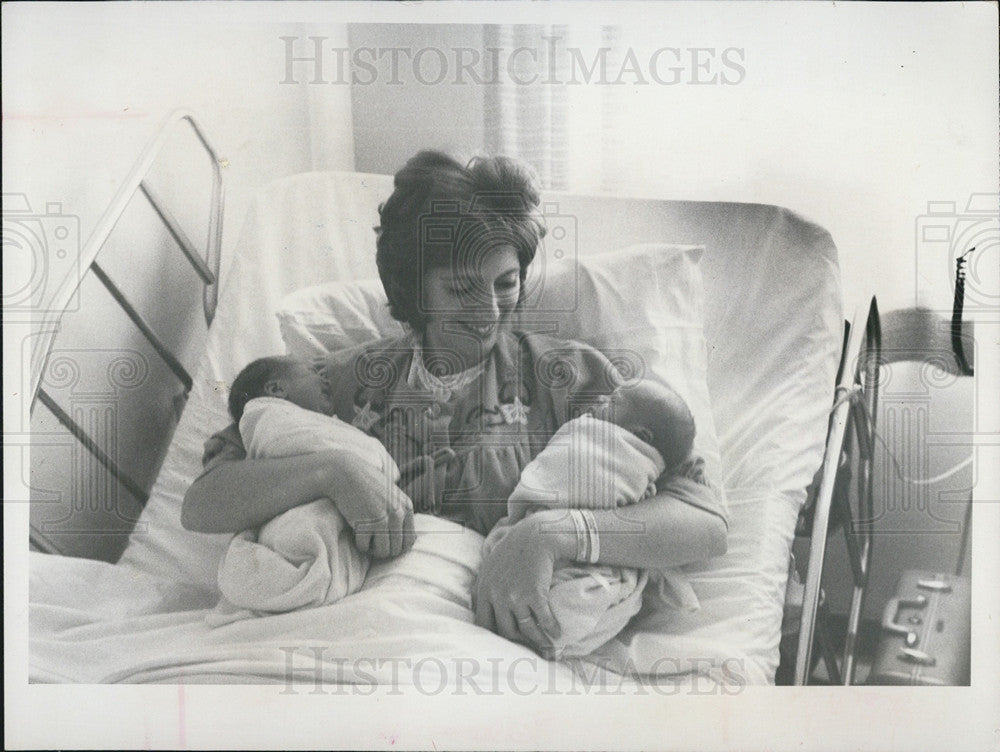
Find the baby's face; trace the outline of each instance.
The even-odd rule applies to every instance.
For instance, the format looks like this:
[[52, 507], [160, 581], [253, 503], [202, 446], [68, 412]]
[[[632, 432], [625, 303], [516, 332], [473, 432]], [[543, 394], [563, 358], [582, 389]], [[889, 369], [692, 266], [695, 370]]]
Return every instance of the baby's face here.
[[293, 363], [282, 377], [276, 380], [279, 386], [284, 392], [284, 398], [305, 409], [323, 413], [328, 415], [332, 413], [332, 402], [328, 383], [324, 376], [310, 365], [303, 363]]

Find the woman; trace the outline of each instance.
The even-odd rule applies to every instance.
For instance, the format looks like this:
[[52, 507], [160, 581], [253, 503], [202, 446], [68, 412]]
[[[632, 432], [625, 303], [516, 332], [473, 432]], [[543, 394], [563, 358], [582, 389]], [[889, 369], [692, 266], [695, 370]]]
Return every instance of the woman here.
[[[358, 546], [377, 557], [396, 556], [413, 545], [413, 509], [452, 518], [485, 535], [506, 512], [506, 502], [523, 469], [561, 425], [573, 416], [573, 404], [616, 389], [617, 373], [605, 357], [590, 347], [541, 335], [512, 332], [511, 320], [523, 298], [525, 277], [544, 231], [537, 214], [539, 196], [530, 173], [520, 163], [504, 158], [478, 159], [465, 166], [440, 153], [422, 152], [396, 174], [394, 192], [380, 209], [377, 263], [392, 315], [409, 326], [410, 334], [402, 339], [378, 342], [331, 356], [325, 367], [337, 415], [381, 439], [401, 468], [417, 469], [405, 487], [413, 499], [364, 466], [327, 453], [275, 460], [248, 460], [234, 426], [215, 435], [206, 445], [205, 470], [186, 495], [182, 518], [186, 528], [207, 532], [233, 532], [261, 525], [287, 509], [323, 496], [335, 499], [355, 531]], [[576, 559], [578, 534], [571, 519], [560, 511], [540, 512], [521, 519], [484, 559], [476, 588], [476, 621], [512, 640], [543, 644], [543, 634], [558, 635], [559, 627], [547, 604], [554, 564]], [[725, 550], [726, 518], [716, 494], [694, 474], [665, 481], [657, 495], [629, 507], [595, 512], [600, 564], [652, 569], [667, 568], [721, 554]]]

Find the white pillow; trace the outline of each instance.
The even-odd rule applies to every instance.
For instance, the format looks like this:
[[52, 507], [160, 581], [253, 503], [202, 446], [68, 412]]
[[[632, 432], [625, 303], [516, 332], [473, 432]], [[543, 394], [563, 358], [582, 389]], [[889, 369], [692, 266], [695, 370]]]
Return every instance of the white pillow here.
[[[628, 376], [651, 378], [671, 386], [688, 402], [697, 426], [696, 451], [706, 459], [706, 476], [721, 491], [720, 459], [707, 383], [707, 357], [703, 329], [704, 294], [699, 263], [704, 248], [697, 246], [654, 243], [632, 246], [618, 251], [542, 264], [536, 261], [526, 282], [526, 300], [515, 329], [547, 332], [563, 338], [583, 341], [602, 351]], [[391, 318], [382, 286], [377, 279], [359, 282], [333, 282], [305, 288], [287, 296], [279, 306], [278, 317], [282, 335], [290, 355], [307, 358], [353, 346], [380, 337], [400, 335], [405, 329]]]
[[390, 315], [385, 294], [379, 279], [350, 282], [335, 281], [308, 287], [290, 294], [281, 301], [277, 315], [282, 337], [290, 355], [306, 359], [347, 348], [353, 345], [389, 336], [398, 336], [404, 333], [404, 327]]

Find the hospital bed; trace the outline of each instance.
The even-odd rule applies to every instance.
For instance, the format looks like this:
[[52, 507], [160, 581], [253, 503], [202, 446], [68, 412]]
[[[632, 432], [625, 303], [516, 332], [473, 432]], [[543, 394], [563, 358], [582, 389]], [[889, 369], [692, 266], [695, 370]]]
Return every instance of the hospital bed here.
[[[689, 686], [698, 681], [739, 686], [774, 682], [783, 622], [798, 633], [795, 682], [808, 683], [819, 625], [821, 568], [833, 516], [845, 532], [857, 586], [844, 659], [836, 659], [829, 639], [818, 649], [848, 683], [871, 546], [862, 521], [871, 496], [871, 424], [877, 391], [878, 313], [874, 303], [845, 325], [835, 247], [827, 231], [786, 209], [765, 205], [546, 194], [542, 204], [550, 230], [541, 253], [542, 281], [568, 274], [578, 285], [562, 333], [587, 340], [602, 327], [605, 301], [589, 299], [582, 280], [598, 280], [615, 294], [632, 283], [629, 295], [653, 294], [647, 318], [663, 341], [628, 343], [652, 369], [665, 368], [669, 378], [700, 380], [686, 396], [696, 403], [701, 448], [709, 457], [710, 479], [725, 491], [730, 518], [727, 554], [685, 568], [702, 604], [698, 612], [650, 618], [595, 660], [555, 664], [472, 624], [468, 601], [481, 538], [440, 519], [418, 517], [419, 541], [402, 565], [372, 568], [382, 580], [337, 604], [214, 627], [205, 621], [218, 599], [215, 570], [230, 537], [185, 532], [179, 520], [183, 494], [200, 471], [204, 440], [227, 423], [225, 386], [248, 360], [294, 347], [334, 347], [397, 331], [380, 304], [373, 249], [378, 204], [391, 193], [391, 176], [319, 172], [278, 179], [258, 192], [222, 281], [218, 280], [223, 195], [217, 155], [188, 112], [169, 118], [165, 131], [185, 123], [195, 128], [213, 173], [207, 250], [199, 252], [181, 229], [170, 230], [204, 287], [207, 346], [189, 375], [160, 343], [152, 346], [179, 380], [186, 404], [174, 432], [156, 438], [170, 445], [146, 499], [124, 554], [114, 563], [61, 555], [53, 541], [33, 534], [30, 561], [29, 679], [36, 682], [372, 683], [422, 686], [464, 679], [495, 685], [549, 688], [626, 673], [630, 682]], [[143, 179], [160, 145], [153, 141], [85, 248], [82, 267], [100, 275], [100, 249], [133, 193], [144, 191]], [[805, 521], [812, 546], [803, 585], [785, 608], [795, 524]], [[33, 394], [48, 405], [46, 364], [52, 338], [34, 356]], [[68, 427], [86, 453], [102, 452], [84, 426]], [[660, 287], [644, 286], [646, 264], [661, 264], [649, 274]], [[106, 455], [98, 464], [109, 473], [121, 472]], [[145, 337], [157, 337], [151, 326], [133, 318]], [[667, 322], [660, 321], [659, 300], [669, 300]], [[171, 227], [170, 211], [161, 204], [156, 213]], [[624, 294], [608, 305], [632, 305]], [[573, 277], [577, 265], [591, 276]]]

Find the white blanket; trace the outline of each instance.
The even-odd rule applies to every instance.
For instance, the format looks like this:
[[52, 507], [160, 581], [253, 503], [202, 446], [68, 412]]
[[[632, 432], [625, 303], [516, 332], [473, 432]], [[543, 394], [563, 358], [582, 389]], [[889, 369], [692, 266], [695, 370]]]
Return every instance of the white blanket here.
[[[542, 451], [523, 469], [520, 480], [508, 500], [509, 525], [540, 509], [611, 509], [637, 502], [655, 491], [655, 483], [666, 467], [658, 450], [610, 421], [583, 415], [562, 425]], [[640, 608], [650, 574], [631, 567], [591, 565], [557, 566], [547, 599], [560, 628], [559, 638], [550, 638], [550, 644], [538, 646], [544, 654], [557, 658], [586, 656], [619, 634]], [[694, 590], [679, 568], [653, 573], [652, 595], [666, 607], [691, 611], [700, 607]], [[484, 550], [491, 551], [510, 528], [500, 524], [488, 535]]]
[[[248, 617], [331, 604], [360, 589], [369, 566], [369, 557], [356, 548], [352, 531], [332, 501], [324, 498], [286, 511], [257, 530], [244, 531], [233, 538], [219, 567], [219, 589], [223, 596], [216, 610], [207, 619], [215, 626]], [[288, 457], [331, 449], [347, 450], [357, 461], [366, 462], [385, 475], [387, 485], [397, 483], [400, 473], [390, 455], [378, 441], [336, 418], [301, 408], [285, 399], [262, 397], [248, 401], [238, 426], [250, 458]]]
[[[330, 605], [239, 621], [214, 628], [205, 622], [212, 609], [196, 591], [187, 591], [128, 566], [32, 554], [30, 677], [33, 682], [140, 683], [276, 683], [301, 693], [319, 688], [332, 693], [338, 684], [379, 685], [435, 694], [447, 691], [534, 694], [554, 692], [647, 692], [637, 683], [584, 662], [562, 663], [548, 662], [531, 651], [474, 624], [470, 593], [481, 558], [483, 536], [447, 520], [416, 514], [417, 541], [411, 551], [396, 559], [373, 562], [362, 590]], [[676, 688], [700, 681], [703, 689], [714, 681], [735, 684], [758, 681], [760, 677], [732, 672], [721, 659], [696, 665], [679, 655], [668, 676], [656, 677], [655, 682]]]
[[194, 594], [126, 566], [33, 554], [30, 630], [33, 681], [116, 682], [245, 680], [293, 684], [375, 683], [430, 688], [464, 681], [486, 687], [496, 680], [539, 691], [577, 681], [568, 667], [546, 662], [527, 649], [474, 625], [470, 597], [472, 583], [481, 558], [482, 536], [453, 523], [424, 515], [416, 515], [417, 539], [414, 549], [399, 558], [373, 563], [363, 589], [339, 602], [317, 608], [245, 620], [212, 629], [204, 620], [212, 610]]

